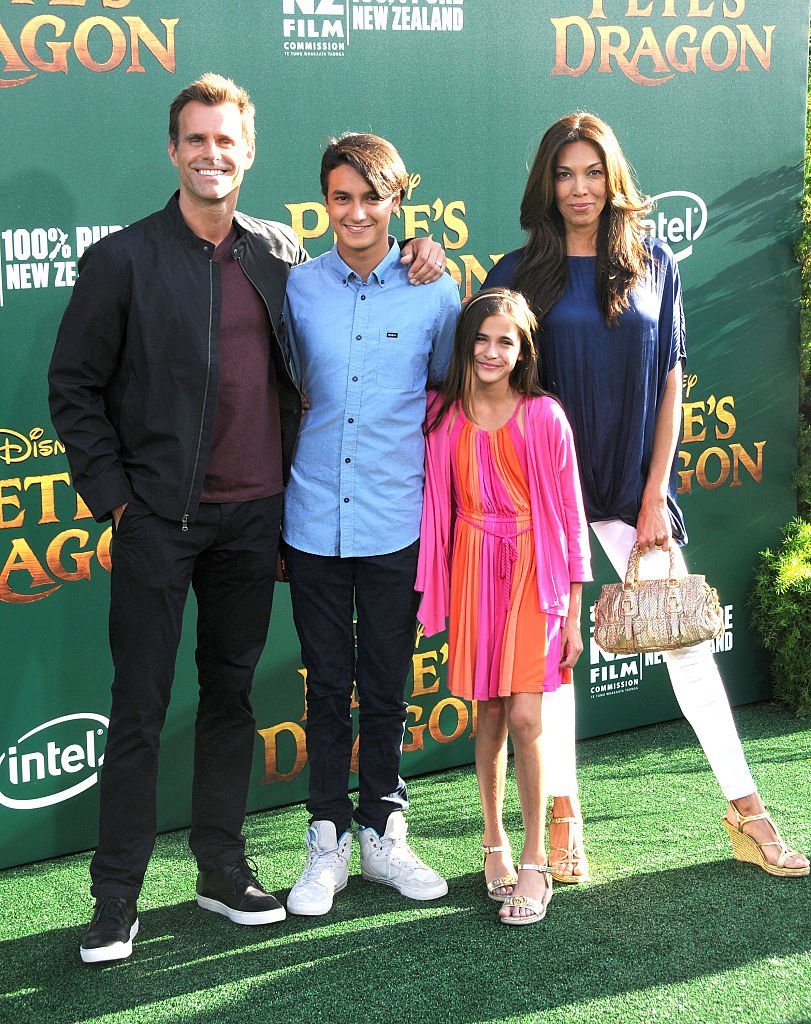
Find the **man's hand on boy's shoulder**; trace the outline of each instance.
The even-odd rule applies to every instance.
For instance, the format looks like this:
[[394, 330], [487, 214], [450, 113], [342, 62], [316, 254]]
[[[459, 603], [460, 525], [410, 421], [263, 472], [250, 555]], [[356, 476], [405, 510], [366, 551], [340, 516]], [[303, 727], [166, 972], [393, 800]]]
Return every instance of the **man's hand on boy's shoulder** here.
[[403, 248], [401, 259], [402, 265], [410, 265], [408, 276], [410, 283], [416, 285], [427, 284], [437, 279], [444, 273], [446, 265], [446, 256], [442, 245], [429, 237], [420, 237], [409, 240]]

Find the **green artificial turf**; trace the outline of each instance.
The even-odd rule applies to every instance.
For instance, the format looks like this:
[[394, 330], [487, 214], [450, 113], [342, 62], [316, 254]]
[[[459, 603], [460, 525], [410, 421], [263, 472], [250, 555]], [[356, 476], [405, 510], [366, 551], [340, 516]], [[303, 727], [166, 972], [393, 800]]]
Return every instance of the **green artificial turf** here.
[[[141, 927], [130, 961], [101, 967], [82, 966], [77, 949], [92, 908], [87, 889], [88, 854], [69, 857], [0, 872], [0, 1020], [15, 1024], [50, 1024], [196, 1021], [205, 1024], [358, 1022], [602, 1024], [660, 1021], [711, 1024], [802, 1024], [811, 1023], [811, 886], [808, 879], [774, 879], [752, 866], [735, 863], [719, 821], [725, 804], [688, 726], [675, 722], [580, 743], [580, 774], [593, 881], [586, 886], [557, 887], [545, 922], [525, 928], [500, 927], [480, 876], [480, 816], [473, 768], [457, 769], [411, 782], [411, 836], [415, 849], [450, 880], [448, 897], [421, 905], [359, 878], [354, 850], [353, 876], [329, 916], [243, 929], [193, 903], [195, 872], [183, 831], [160, 837], [139, 904]], [[811, 850], [811, 726], [768, 704], [735, 711], [753, 771], [776, 819], [798, 848]], [[276, 891], [289, 889], [302, 863], [304, 810], [295, 807], [251, 816], [245, 828], [263, 880]], [[507, 820], [515, 848], [520, 849], [520, 817], [511, 779]]]

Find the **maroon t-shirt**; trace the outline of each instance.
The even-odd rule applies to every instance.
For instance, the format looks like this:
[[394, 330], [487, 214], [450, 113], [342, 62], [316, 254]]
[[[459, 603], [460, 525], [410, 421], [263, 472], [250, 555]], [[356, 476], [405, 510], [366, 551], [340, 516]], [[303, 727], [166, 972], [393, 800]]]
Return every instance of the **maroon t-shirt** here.
[[219, 330], [219, 374], [211, 448], [201, 499], [205, 502], [249, 501], [281, 493], [283, 487], [278, 381], [271, 351], [273, 332], [265, 304], [231, 253], [238, 235], [233, 227], [231, 233], [216, 247], [213, 258], [219, 269], [221, 290], [221, 312]]

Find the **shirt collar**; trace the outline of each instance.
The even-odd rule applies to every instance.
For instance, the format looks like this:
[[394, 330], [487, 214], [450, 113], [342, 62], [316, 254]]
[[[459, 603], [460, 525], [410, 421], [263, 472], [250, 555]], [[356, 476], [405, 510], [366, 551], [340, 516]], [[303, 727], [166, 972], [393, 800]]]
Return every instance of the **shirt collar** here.
[[[370, 272], [368, 280], [374, 279], [379, 285], [384, 285], [386, 280], [392, 273], [395, 266], [399, 264], [401, 253], [399, 243], [393, 236], [388, 236], [390, 245], [387, 253], [378, 265]], [[328, 257], [330, 269], [341, 279], [341, 283], [346, 284], [351, 280], [357, 281], [361, 280], [358, 274], [348, 266], [340, 256], [336, 244], [330, 252]]]

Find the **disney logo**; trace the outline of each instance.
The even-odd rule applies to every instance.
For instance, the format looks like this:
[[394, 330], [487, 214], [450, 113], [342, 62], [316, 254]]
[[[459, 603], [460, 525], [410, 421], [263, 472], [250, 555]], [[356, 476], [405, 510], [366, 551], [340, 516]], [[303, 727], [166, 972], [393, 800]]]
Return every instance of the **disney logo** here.
[[38, 426], [31, 429], [27, 436], [9, 428], [0, 428], [0, 460], [7, 465], [23, 462], [31, 458], [43, 457], [64, 453], [64, 445], [58, 440], [44, 438], [44, 430]]

